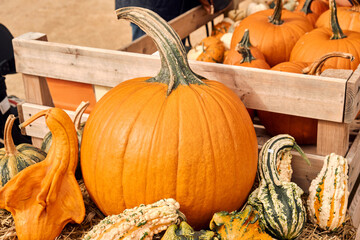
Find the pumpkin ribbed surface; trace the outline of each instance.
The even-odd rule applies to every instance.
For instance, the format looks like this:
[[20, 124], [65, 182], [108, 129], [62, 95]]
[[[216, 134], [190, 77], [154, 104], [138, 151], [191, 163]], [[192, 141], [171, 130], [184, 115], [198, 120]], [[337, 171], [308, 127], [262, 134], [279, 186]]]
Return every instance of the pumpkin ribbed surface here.
[[[267, 232], [278, 239], [294, 239], [301, 233], [306, 221], [306, 211], [301, 199], [303, 192], [301, 188], [294, 183], [289, 181], [286, 175], [281, 176], [277, 162], [282, 160], [280, 156], [289, 151], [295, 148], [303, 156], [305, 155], [295, 142], [294, 138], [286, 134], [282, 134], [274, 137], [268, 140], [263, 146], [259, 155], [259, 178], [260, 182], [259, 187], [252, 192], [249, 198], [248, 203], [256, 209], [259, 213], [260, 221], [265, 227]], [[285, 168], [290, 167], [286, 163]]]
[[9, 116], [5, 124], [4, 135], [4, 148], [0, 148], [0, 180], [1, 178], [0, 188], [3, 186], [12, 178], [18, 173], [27, 167], [41, 161], [45, 159], [46, 153], [32, 145], [24, 143], [17, 146], [14, 145], [13, 139], [11, 135], [13, 124], [16, 119], [14, 115], [9, 115]]
[[309, 190], [309, 196], [307, 201], [308, 210], [310, 214], [310, 220], [324, 230], [333, 230], [340, 226], [344, 222], [345, 218], [349, 194], [348, 189], [348, 166], [346, 158], [333, 153], [325, 157], [323, 167], [318, 175], [311, 183]]
[[179, 38], [166, 22], [150, 11], [138, 8], [125, 8], [117, 11], [119, 15], [135, 21], [156, 40], [163, 65], [158, 76], [151, 78], [140, 78], [124, 81], [104, 95], [90, 114], [84, 130], [81, 149], [81, 165], [84, 181], [90, 195], [99, 208], [106, 214], [117, 214], [126, 209], [143, 203], [147, 204], [163, 198], [173, 198], [180, 203], [182, 212], [187, 216], [189, 224], [197, 228], [207, 225], [214, 213], [221, 210], [232, 211], [241, 207], [246, 200], [255, 178], [257, 166], [257, 141], [253, 125], [245, 107], [237, 95], [221, 83], [203, 79], [190, 70], [183, 47]]

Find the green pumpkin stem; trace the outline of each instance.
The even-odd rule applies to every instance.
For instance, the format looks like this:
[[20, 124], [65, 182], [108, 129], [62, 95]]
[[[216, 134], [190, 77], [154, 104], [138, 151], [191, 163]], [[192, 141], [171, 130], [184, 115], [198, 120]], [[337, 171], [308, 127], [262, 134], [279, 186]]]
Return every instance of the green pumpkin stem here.
[[195, 84], [205, 84], [202, 80], [204, 78], [194, 73], [189, 66], [184, 47], [178, 35], [170, 26], [170, 25], [157, 14], [145, 8], [133, 7], [126, 7], [115, 10], [118, 18], [119, 19], [125, 19], [137, 25], [152, 38], [156, 45], [160, 55], [161, 64], [161, 68], [158, 75], [148, 80], [148, 82], [156, 82], [168, 84], [167, 96], [180, 84], [184, 85]]
[[333, 33], [330, 39], [333, 40], [346, 38], [347, 36], [343, 33], [341, 28], [340, 27], [337, 16], [337, 12], [336, 1], [334, 0], [329, 0], [330, 16], [330, 25], [331, 23], [332, 33]]
[[12, 134], [12, 130], [13, 124], [16, 118], [13, 114], [10, 114], [7, 119], [5, 124], [4, 133], [4, 145], [5, 151], [7, 155], [15, 155], [17, 151], [16, 147], [13, 141]]
[[276, 3], [273, 14], [270, 18], [269, 16], [269, 22], [276, 25], [280, 25], [284, 22], [281, 18], [283, 5], [282, 0], [276, 0]]
[[353, 55], [349, 53], [337, 52], [332, 52], [326, 54], [316, 61], [315, 61], [309, 66], [303, 69], [302, 71], [304, 74], [313, 75], [319, 76], [321, 74], [321, 70], [326, 61], [331, 58], [336, 57], [340, 57], [351, 60], [349, 61], [353, 61], [354, 60], [354, 56]]
[[313, 1], [314, 0], [306, 0], [303, 6], [300, 11], [305, 13], [306, 15], [312, 13], [311, 9], [311, 5]]
[[308, 158], [304, 152], [297, 143], [296, 144], [295, 142], [293, 147], [301, 156], [307, 163], [310, 167], [311, 165], [311, 163]]
[[241, 40], [237, 45], [235, 50], [239, 52], [242, 56], [242, 60], [239, 62], [242, 63], [246, 62], [251, 63], [251, 61], [255, 60], [255, 58], [252, 54], [250, 48], [252, 46], [250, 42], [249, 34], [249, 30], [247, 29], [246, 28], [243, 36]]

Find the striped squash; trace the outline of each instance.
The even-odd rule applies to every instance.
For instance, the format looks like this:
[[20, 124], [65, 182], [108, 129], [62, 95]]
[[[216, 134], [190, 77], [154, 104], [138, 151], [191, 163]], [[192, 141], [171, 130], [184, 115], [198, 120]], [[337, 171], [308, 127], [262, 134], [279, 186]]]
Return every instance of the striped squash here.
[[13, 139], [11, 134], [13, 125], [15, 120], [15, 116], [11, 114], [8, 118], [5, 124], [4, 133], [4, 148], [0, 148], [0, 175], [1, 183], [0, 188], [4, 186], [7, 182], [19, 172], [29, 166], [45, 159], [46, 153], [39, 149], [29, 144], [25, 143], [15, 146]]
[[341, 156], [332, 153], [325, 157], [323, 167], [318, 175], [311, 183], [307, 203], [310, 220], [324, 230], [334, 230], [340, 226], [344, 222], [345, 218], [349, 194], [348, 187], [348, 167], [347, 160]]
[[[248, 204], [252, 205], [259, 213], [261, 223], [264, 225], [268, 233], [279, 239], [294, 239], [300, 234], [306, 221], [306, 209], [302, 202], [301, 197], [303, 193], [302, 189], [294, 183], [289, 181], [289, 175], [281, 177], [279, 173], [278, 161], [282, 158], [289, 158], [290, 150], [295, 149], [308, 161], [304, 153], [291, 136], [286, 134], [282, 134], [269, 139], [262, 148], [259, 155], [258, 170], [260, 183], [258, 188], [253, 191], [249, 197]], [[289, 160], [282, 168], [289, 169]]]
[[151, 204], [146, 205], [142, 204], [140, 206], [130, 209], [125, 209], [121, 214], [115, 215], [111, 215], [105, 218], [84, 236], [83, 240], [95, 240], [118, 239], [129, 240], [133, 239], [150, 240], [152, 239], [153, 235], [166, 230], [171, 225], [176, 223], [180, 220], [185, 220], [185, 216], [179, 211], [180, 204], [170, 197], [169, 199], [163, 199]]

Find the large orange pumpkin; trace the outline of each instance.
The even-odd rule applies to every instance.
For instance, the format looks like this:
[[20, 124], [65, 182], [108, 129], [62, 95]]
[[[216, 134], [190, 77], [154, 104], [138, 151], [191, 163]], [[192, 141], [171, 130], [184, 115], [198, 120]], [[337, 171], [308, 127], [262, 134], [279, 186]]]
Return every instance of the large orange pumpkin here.
[[271, 9], [260, 11], [250, 15], [240, 22], [240, 24], [235, 28], [231, 43], [231, 48], [235, 48], [235, 47], [242, 37], [245, 30], [249, 28], [252, 45], [256, 47], [264, 54], [266, 61], [271, 67], [281, 62], [288, 61], [289, 59], [291, 50], [299, 38], [307, 32], [311, 31], [313, 28], [312, 24], [305, 17], [282, 8], [282, 0], [277, 0], [276, 3], [275, 9]]
[[[257, 111], [260, 120], [269, 134], [273, 136], [280, 134], [287, 133], [294, 137], [299, 144], [316, 144], [317, 140], [317, 130], [318, 120], [316, 119], [271, 112], [263, 111]], [[331, 58], [336, 58], [341, 57], [347, 59], [354, 60], [352, 55], [344, 53], [336, 52], [326, 54], [312, 64], [301, 62], [287, 62], [281, 63], [273, 67], [271, 70], [289, 72], [302, 74], [315, 75], [320, 75], [321, 71], [325, 69], [323, 67], [326, 61]]]
[[[360, 32], [360, 1], [358, 0], [352, 0], [354, 6], [350, 7], [339, 7], [338, 9], [338, 13], [337, 13], [340, 26], [343, 30], [349, 30], [353, 31]], [[318, 19], [316, 23], [316, 27], [326, 27], [330, 28], [330, 24], [328, 19], [330, 18], [330, 12], [329, 10], [325, 12], [318, 18]]]
[[118, 18], [128, 19], [138, 25], [153, 38], [158, 47], [161, 61], [161, 70], [157, 76], [136, 78], [121, 83], [106, 93], [95, 106], [88, 119], [84, 130], [81, 149], [81, 166], [85, 185], [91, 197], [104, 214], [118, 214], [127, 208], [131, 208], [142, 203], [147, 204], [163, 198], [173, 198], [181, 204], [180, 210], [186, 215], [189, 223], [197, 228], [207, 226], [213, 214], [219, 210], [232, 211], [241, 207], [246, 200], [254, 181], [257, 168], [257, 140], [253, 125], [245, 107], [238, 96], [220, 82], [207, 80], [192, 72], [188, 64], [184, 48], [179, 37], [167, 23], [156, 14], [149, 10], [133, 7], [117, 9]]
[[351, 62], [345, 59], [335, 58], [331, 59], [325, 63], [325, 67], [330, 65], [340, 69], [350, 69], [355, 70], [358, 66], [360, 62], [360, 33], [352, 31], [342, 31], [338, 22], [336, 4], [334, 0], [330, 0], [329, 4], [331, 13], [330, 24], [331, 22], [331, 28], [321, 27], [323, 28], [317, 28], [301, 37], [296, 44], [291, 52], [290, 61], [303, 62], [312, 62], [324, 55], [324, 54], [335, 51], [349, 53], [353, 55], [355, 59]]

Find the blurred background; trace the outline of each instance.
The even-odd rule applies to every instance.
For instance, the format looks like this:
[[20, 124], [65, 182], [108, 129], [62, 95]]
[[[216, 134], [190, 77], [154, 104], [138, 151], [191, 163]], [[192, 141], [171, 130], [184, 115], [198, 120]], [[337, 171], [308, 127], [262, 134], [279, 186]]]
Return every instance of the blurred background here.
[[[108, 49], [118, 49], [131, 43], [131, 28], [128, 21], [122, 20], [117, 20], [115, 12], [115, 0], [109, 0], [35, 0], [0, 0], [0, 22], [8, 28], [14, 37], [16, 37], [28, 32], [39, 32], [47, 34], [49, 40], [47, 41]], [[8, 74], [6, 78], [7, 91], [8, 95], [14, 95], [24, 100], [25, 96], [21, 74]]]

